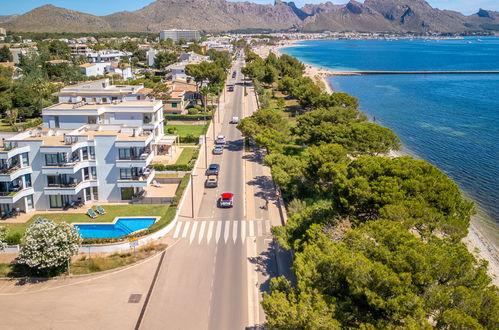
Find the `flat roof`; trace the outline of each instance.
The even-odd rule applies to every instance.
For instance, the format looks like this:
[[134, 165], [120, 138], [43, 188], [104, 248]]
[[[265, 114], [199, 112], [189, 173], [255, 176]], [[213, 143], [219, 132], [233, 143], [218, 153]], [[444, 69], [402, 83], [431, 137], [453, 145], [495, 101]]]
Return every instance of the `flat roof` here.
[[[133, 132], [122, 132], [118, 130], [101, 131], [95, 130], [85, 131], [74, 134], [68, 134], [65, 136], [86, 136], [88, 139], [88, 141], [93, 141], [95, 137], [102, 136], [116, 136], [116, 141], [120, 141], [124, 142], [128, 141], [132, 142], [139, 141], [145, 141], [151, 136], [149, 135], [133, 136]], [[42, 146], [56, 147], [61, 146], [71, 146], [64, 141], [65, 135], [45, 136], [41, 136], [33, 136], [22, 139], [17, 141], [42, 141]], [[46, 134], [47, 130], [46, 130], [41, 131]]]
[[157, 105], [160, 100], [151, 101], [145, 100], [135, 100], [133, 101], [127, 101], [115, 103], [90, 104], [85, 104], [76, 108], [74, 107], [76, 103], [58, 103], [44, 109], [49, 110], [95, 110], [103, 108], [136, 108], [153, 107]]

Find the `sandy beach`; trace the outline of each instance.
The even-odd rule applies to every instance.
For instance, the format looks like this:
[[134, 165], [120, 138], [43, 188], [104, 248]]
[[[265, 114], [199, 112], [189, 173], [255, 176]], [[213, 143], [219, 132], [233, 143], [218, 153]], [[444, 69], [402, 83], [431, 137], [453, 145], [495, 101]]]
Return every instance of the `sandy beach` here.
[[[485, 260], [489, 263], [489, 274], [492, 278], [493, 284], [499, 287], [499, 249], [496, 242], [490, 240], [482, 233], [486, 229], [477, 217], [472, 217], [470, 225], [468, 229], [468, 235], [463, 239], [463, 243], [467, 246], [468, 250], [478, 258]], [[305, 75], [309, 77], [330, 94], [334, 92], [333, 86], [329, 83], [327, 78], [332, 75], [342, 75], [347, 73], [316, 67], [305, 63]], [[279, 57], [281, 54], [280, 49], [285, 47], [296, 46], [295, 44], [302, 40], [288, 40], [274, 46], [260, 46], [254, 48], [254, 52], [265, 59], [271, 51]], [[409, 155], [401, 151], [391, 151], [388, 157], [397, 157]]]

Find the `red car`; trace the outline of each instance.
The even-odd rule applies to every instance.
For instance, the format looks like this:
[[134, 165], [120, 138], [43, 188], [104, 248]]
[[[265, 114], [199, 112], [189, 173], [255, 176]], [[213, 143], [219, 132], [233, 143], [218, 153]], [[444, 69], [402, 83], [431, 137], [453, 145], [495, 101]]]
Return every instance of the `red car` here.
[[233, 207], [233, 193], [222, 193], [222, 194], [219, 200], [219, 207], [224, 208], [228, 208]]

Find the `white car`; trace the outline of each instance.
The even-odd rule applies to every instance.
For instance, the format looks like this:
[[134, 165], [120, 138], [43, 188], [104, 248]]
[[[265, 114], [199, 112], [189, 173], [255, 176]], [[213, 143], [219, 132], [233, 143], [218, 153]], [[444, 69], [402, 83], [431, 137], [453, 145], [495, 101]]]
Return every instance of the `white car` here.
[[235, 116], [233, 117], [232, 118], [231, 123], [234, 124], [238, 124], [239, 122], [239, 117]]
[[215, 143], [218, 144], [226, 144], [226, 141], [225, 136], [221, 135], [217, 136]]
[[215, 145], [212, 152], [215, 155], [219, 155], [223, 154], [224, 148], [224, 146], [222, 145]]

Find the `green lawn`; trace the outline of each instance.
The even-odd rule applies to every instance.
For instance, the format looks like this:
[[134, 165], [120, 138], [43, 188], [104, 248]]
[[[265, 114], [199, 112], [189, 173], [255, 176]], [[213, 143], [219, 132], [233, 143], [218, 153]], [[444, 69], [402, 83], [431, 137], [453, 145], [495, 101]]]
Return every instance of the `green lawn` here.
[[168, 128], [175, 127], [177, 130], [177, 132], [173, 134], [183, 137], [190, 135], [191, 135], [197, 138], [198, 137], [204, 133], [207, 127], [208, 126], [202, 125], [175, 125], [171, 124], [169, 125], [165, 125], [165, 133], [168, 134]]
[[106, 212], [106, 215], [100, 215], [95, 219], [91, 219], [88, 215], [81, 213], [76, 214], [72, 213], [35, 214], [30, 220], [25, 223], [17, 224], [5, 224], [9, 230], [9, 234], [17, 232], [24, 234], [25, 229], [39, 217], [57, 222], [61, 222], [64, 221], [69, 223], [90, 222], [112, 222], [116, 217], [125, 216], [159, 216], [161, 217], [165, 215], [169, 205], [127, 205], [113, 205], [103, 206]]
[[196, 151], [196, 148], [184, 148], [181, 153], [175, 164], [177, 165], [184, 164], [188, 164], [191, 160], [193, 156]]

